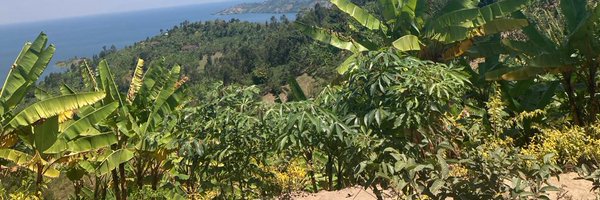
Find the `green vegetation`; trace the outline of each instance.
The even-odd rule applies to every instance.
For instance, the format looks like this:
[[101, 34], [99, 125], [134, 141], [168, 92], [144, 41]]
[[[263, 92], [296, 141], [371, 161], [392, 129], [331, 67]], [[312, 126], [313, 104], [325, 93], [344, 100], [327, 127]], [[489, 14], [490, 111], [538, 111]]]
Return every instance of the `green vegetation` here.
[[[71, 199], [227, 199], [288, 198], [293, 191], [335, 190], [358, 185], [371, 190], [381, 200], [385, 190], [400, 199], [549, 199], [549, 193], [560, 189], [548, 182], [549, 178], [570, 171], [578, 171], [580, 178], [593, 182], [596, 193], [600, 187], [600, 124], [598, 88], [600, 9], [595, 1], [520, 1], [512, 0], [490, 1], [455, 0], [443, 1], [402, 0], [360, 1], [332, 0], [333, 9], [317, 7], [300, 15], [296, 23], [275, 19], [265, 24], [232, 21], [228, 22], [183, 23], [176, 28], [122, 50], [106, 49], [92, 59], [72, 62], [70, 71], [52, 75], [39, 84], [35, 84], [54, 53], [54, 48], [46, 45], [45, 35], [26, 45], [10, 73], [0, 95], [2, 126], [0, 145], [0, 164], [13, 173], [3, 173], [0, 188], [2, 198], [36, 199], [68, 198], [52, 196], [50, 186], [59, 181], [72, 183]], [[305, 73], [317, 78], [318, 88], [308, 88], [295, 77]], [[263, 101], [259, 98], [269, 92], [277, 95], [273, 101]]]
[[258, 3], [243, 3], [221, 11], [216, 14], [225, 15], [231, 14], [252, 13], [293, 13], [297, 12], [314, 7], [316, 4], [320, 4], [323, 6], [330, 5], [328, 1], [324, 0], [268, 0]]

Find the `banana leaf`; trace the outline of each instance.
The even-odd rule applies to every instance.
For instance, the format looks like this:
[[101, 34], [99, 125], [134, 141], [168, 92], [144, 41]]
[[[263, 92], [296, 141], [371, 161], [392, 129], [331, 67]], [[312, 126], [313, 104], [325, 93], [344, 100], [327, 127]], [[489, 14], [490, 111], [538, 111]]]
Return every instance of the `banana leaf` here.
[[127, 98], [127, 102], [132, 103], [133, 103], [137, 93], [140, 89], [142, 85], [143, 81], [143, 73], [144, 60], [140, 59], [138, 59], [137, 65], [136, 65], [129, 88]]
[[300, 23], [296, 23], [296, 27], [302, 32], [307, 35], [316, 40], [333, 46], [340, 49], [348, 50], [354, 52], [359, 52], [366, 51], [369, 49], [358, 43], [347, 41], [340, 38], [332, 33], [322, 29], [310, 26], [305, 25]]
[[421, 50], [421, 46], [420, 48], [421, 43], [418, 37], [414, 35], [405, 35], [393, 42], [393, 46], [397, 49], [403, 52], [408, 51], [416, 51]]
[[97, 168], [96, 167], [95, 173], [102, 175], [106, 174], [115, 169], [121, 164], [125, 163], [132, 159], [134, 157], [134, 153], [131, 151], [127, 149], [120, 149], [111, 153], [101, 162]]
[[60, 114], [64, 112], [74, 110], [93, 104], [102, 99], [107, 95], [103, 92], [91, 92], [87, 93], [83, 93], [67, 95], [51, 98], [37, 102], [27, 107], [18, 113], [6, 123], [5, 130], [15, 129], [21, 126], [26, 126], [34, 123], [42, 119], [46, 119]]
[[330, 0], [330, 2], [340, 9], [342, 11], [346, 13], [352, 17], [362, 25], [370, 30], [374, 30], [385, 29], [384, 25], [382, 24], [380, 20], [355, 4], [348, 0]]

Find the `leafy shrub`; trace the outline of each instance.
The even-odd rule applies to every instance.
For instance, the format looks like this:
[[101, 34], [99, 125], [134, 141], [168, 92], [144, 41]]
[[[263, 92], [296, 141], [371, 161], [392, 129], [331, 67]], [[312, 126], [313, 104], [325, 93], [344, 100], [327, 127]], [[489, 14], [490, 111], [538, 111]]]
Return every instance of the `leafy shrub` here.
[[466, 169], [466, 174], [462, 174], [458, 177], [453, 177], [452, 186], [448, 194], [456, 199], [521, 199], [523, 198], [548, 199], [548, 192], [559, 190], [546, 182], [552, 175], [561, 172], [559, 167], [551, 163], [550, 158], [554, 155], [550, 154], [545, 155], [543, 161], [539, 162], [533, 157], [524, 155], [520, 153], [518, 148], [511, 147], [510, 140], [490, 145], [483, 145], [471, 152], [466, 160], [462, 160], [457, 163], [460, 167]]
[[271, 171], [274, 175], [274, 181], [278, 186], [282, 188], [282, 193], [286, 194], [290, 193], [294, 191], [299, 191], [304, 189], [308, 182], [307, 177], [307, 170], [304, 163], [299, 159], [297, 158], [290, 161], [289, 163], [279, 167], [273, 166], [270, 167]]
[[586, 128], [574, 126], [572, 127], [564, 127], [559, 129], [547, 128], [542, 129], [540, 134], [535, 137], [534, 141], [527, 146], [523, 151], [524, 154], [531, 155], [541, 159], [546, 154], [552, 153], [558, 155], [551, 160], [555, 163], [563, 165], [577, 166], [581, 163], [596, 163], [600, 157], [600, 149], [598, 149], [598, 145], [600, 145], [599, 130], [592, 127]]

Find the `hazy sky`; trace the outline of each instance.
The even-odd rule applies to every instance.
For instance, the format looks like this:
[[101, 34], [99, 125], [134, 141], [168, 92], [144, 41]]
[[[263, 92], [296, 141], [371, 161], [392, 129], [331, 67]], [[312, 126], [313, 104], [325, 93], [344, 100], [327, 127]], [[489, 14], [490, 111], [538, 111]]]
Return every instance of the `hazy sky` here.
[[231, 0], [0, 0], [0, 24], [6, 24], [26, 22], [72, 17], [79, 16], [101, 14], [115, 12], [123, 12], [128, 11], [177, 6], [195, 4], [208, 3], [206, 2], [233, 1]]

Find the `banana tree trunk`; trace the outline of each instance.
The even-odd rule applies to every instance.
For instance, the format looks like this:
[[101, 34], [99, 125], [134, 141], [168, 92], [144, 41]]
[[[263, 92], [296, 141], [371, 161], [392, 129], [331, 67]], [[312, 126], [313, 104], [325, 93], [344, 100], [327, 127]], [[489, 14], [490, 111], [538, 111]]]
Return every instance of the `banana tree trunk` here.
[[582, 113], [578, 106], [575, 98], [575, 94], [573, 86], [571, 81], [571, 77], [572, 73], [570, 72], [565, 72], [567, 73], [563, 73], [563, 85], [567, 94], [573, 117], [574, 120], [576, 125], [580, 126], [584, 125], [583, 123], [582, 116], [583, 118]]
[[337, 176], [337, 189], [342, 189], [343, 187], [343, 159], [342, 159], [338, 157], [338, 161]]
[[160, 164], [158, 161], [152, 169], [152, 188], [153, 190], [157, 190], [161, 172], [160, 171]]
[[590, 114], [589, 112], [588, 122], [589, 124], [593, 124], [597, 118], [595, 117], [598, 113], [600, 108], [600, 103], [596, 98], [596, 77], [599, 63], [597, 62], [593, 62], [592, 60], [592, 64], [589, 65], [589, 70], [588, 87], [588, 92], [590, 96], [588, 106]]
[[118, 173], [116, 169], [115, 169], [111, 171], [113, 181], [113, 189], [115, 194], [114, 195], [116, 198], [116, 200], [121, 200], [122, 196], [121, 197], [121, 192], [119, 184], [120, 183]]
[[42, 186], [43, 180], [44, 166], [41, 164], [37, 164], [37, 169], [36, 186], [36, 195], [42, 194], [41, 193]]
[[138, 160], [136, 160], [135, 165], [135, 170], [136, 184], [138, 188], [138, 189], [142, 189], [143, 185], [143, 175], [144, 171], [143, 164], [143, 159], [141, 158]]
[[311, 183], [313, 187], [314, 192], [318, 192], [318, 188], [316, 179], [315, 175], [313, 159], [313, 154], [312, 150], [309, 150], [305, 152], [305, 157], [309, 170], [308, 172], [311, 179]]
[[328, 160], [326, 166], [327, 173], [328, 179], [328, 188], [331, 192], [333, 189], [333, 157], [330, 153], [328, 156]]
[[121, 192], [122, 198], [120, 199], [126, 200], [128, 194], [126, 185], [125, 164], [123, 163], [124, 164], [120, 164], [119, 167], [120, 180]]
[[95, 177], [94, 182], [94, 199], [99, 199], [100, 191], [100, 180], [98, 176], [93, 176]]
[[102, 200], [106, 199], [107, 194], [107, 190], [108, 186], [106, 182], [104, 185], [103, 183], [102, 190], [101, 198]]
[[378, 188], [376, 184], [372, 186], [373, 190], [373, 192], [375, 195], [377, 199], [378, 200], [382, 200], [384, 199], [382, 194], [380, 190]]
[[77, 180], [73, 182], [75, 197], [76, 200], [80, 200], [82, 199], [81, 196], [81, 190], [83, 186], [83, 184], [81, 180]]

